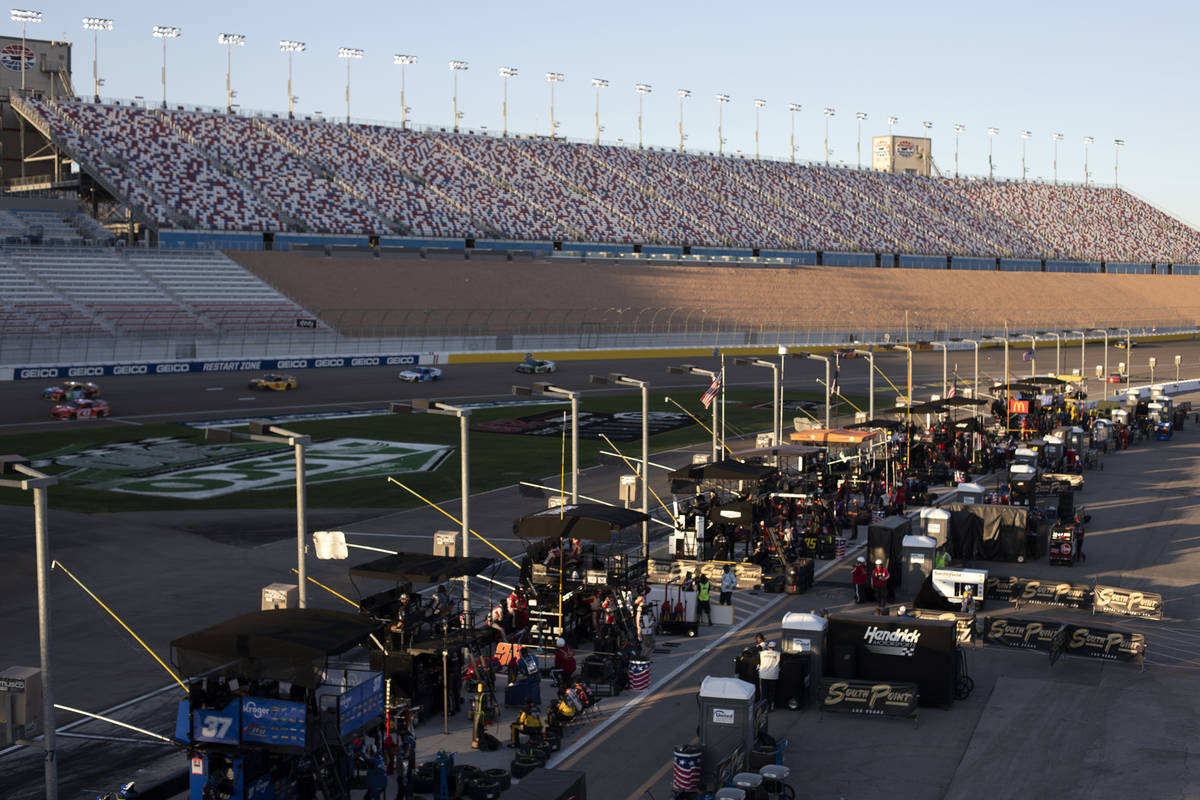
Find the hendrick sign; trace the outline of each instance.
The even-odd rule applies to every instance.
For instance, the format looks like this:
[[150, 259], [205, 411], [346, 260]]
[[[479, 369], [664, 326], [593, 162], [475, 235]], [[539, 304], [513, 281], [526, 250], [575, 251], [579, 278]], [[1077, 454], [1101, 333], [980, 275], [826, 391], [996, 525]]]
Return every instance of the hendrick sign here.
[[918, 700], [918, 684], [860, 680], [826, 679], [820, 682], [818, 701], [818, 710], [878, 716], [907, 717], [915, 716]]
[[1101, 585], [1096, 585], [1093, 590], [1093, 612], [1147, 618], [1161, 620], [1163, 612], [1163, 599], [1161, 594], [1126, 589]]

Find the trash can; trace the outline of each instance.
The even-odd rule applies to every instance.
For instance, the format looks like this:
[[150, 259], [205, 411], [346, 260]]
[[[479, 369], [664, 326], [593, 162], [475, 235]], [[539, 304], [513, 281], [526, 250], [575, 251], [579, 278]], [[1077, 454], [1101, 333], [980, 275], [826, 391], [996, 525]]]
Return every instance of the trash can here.
[[[920, 531], [925, 536], [931, 538], [935, 541], [935, 546], [941, 546], [947, 541], [949, 529], [950, 515], [948, 511], [934, 507], [922, 508], [920, 515]], [[963, 486], [974, 485], [972, 484], [961, 484], [960, 493]], [[964, 503], [969, 502], [964, 499]]]
[[703, 753], [701, 768], [701, 783], [706, 786], [713, 785], [718, 777], [717, 769], [739, 745], [744, 753], [749, 753], [753, 748], [756, 735], [754, 713], [755, 686], [737, 678], [706, 676], [702, 682], [697, 698], [699, 709], [699, 738]]
[[691, 745], [682, 745], [675, 748], [674, 753], [672, 786], [674, 791], [679, 792], [692, 791], [698, 789], [700, 785], [700, 769], [703, 750], [699, 747]]
[[901, 585], [914, 592], [932, 572], [938, 542], [930, 536], [918, 535], [909, 535], [902, 538], [901, 558], [902, 568]]

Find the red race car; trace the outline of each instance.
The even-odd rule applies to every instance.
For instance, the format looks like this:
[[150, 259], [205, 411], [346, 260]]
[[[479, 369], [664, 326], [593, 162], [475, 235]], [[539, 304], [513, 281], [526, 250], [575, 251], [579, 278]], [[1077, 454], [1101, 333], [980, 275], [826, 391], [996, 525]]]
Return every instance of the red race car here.
[[73, 420], [79, 418], [103, 417], [108, 416], [111, 412], [109, 404], [102, 400], [95, 400], [81, 399], [59, 404], [54, 406], [51, 412], [52, 418]]

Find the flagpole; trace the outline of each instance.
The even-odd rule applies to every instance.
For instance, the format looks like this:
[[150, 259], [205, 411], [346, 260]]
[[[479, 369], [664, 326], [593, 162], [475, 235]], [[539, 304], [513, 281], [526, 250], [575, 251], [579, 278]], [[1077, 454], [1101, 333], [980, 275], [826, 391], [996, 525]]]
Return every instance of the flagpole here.
[[725, 355], [722, 351], [721, 356], [721, 368], [720, 401], [721, 406], [720, 413], [721, 433], [720, 440], [720, 455], [722, 459], [726, 451], [726, 420], [727, 414], [725, 388]]

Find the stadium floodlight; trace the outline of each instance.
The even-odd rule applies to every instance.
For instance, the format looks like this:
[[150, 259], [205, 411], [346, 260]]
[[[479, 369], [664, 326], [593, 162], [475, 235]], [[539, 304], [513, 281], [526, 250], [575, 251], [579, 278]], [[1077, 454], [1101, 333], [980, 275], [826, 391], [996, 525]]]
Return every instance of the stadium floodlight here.
[[350, 123], [350, 65], [352, 60], [359, 60], [363, 59], [365, 54], [362, 49], [356, 48], [338, 47], [338, 58], [346, 60], [346, 83], [345, 90], [346, 112], [346, 123], [348, 127]]
[[553, 72], [548, 72], [544, 74], [550, 86], [550, 135], [551, 139], [555, 138], [558, 125], [555, 120], [555, 92], [554, 88], [556, 83], [565, 81], [563, 73]]
[[98, 73], [98, 32], [103, 31], [113, 30], [113, 21], [109, 19], [96, 17], [83, 17], [82, 22], [83, 28], [93, 32], [93, 68], [94, 90], [94, 102], [100, 103], [99, 89], [102, 83]]
[[292, 86], [293, 68], [293, 54], [299, 52], [304, 52], [306, 49], [306, 43], [292, 40], [281, 40], [279, 44], [280, 51], [286, 53], [288, 57], [288, 79], [287, 84], [288, 106], [288, 113], [289, 119], [294, 118], [294, 103], [297, 98], [294, 94]]
[[595, 140], [595, 144], [599, 146], [601, 128], [599, 110], [600, 105], [599, 100], [600, 89], [609, 87], [609, 81], [601, 78], [592, 78], [591, 83], [595, 90], [595, 127], [596, 131]]
[[1084, 186], [1088, 187], [1090, 178], [1088, 160], [1089, 146], [1095, 143], [1094, 137], [1090, 136], [1084, 136], [1082, 140], [1084, 145]]
[[826, 107], [823, 109], [823, 113], [825, 120], [825, 136], [824, 140], [825, 162], [825, 166], [829, 167], [829, 157], [830, 153], [828, 137], [829, 125], [829, 118], [836, 115], [836, 110], [830, 107]]
[[691, 96], [691, 91], [687, 89], [678, 89], [677, 94], [679, 98], [679, 123], [678, 127], [679, 137], [679, 152], [684, 153], [684, 144], [685, 138], [683, 124], [683, 112], [684, 100]]
[[503, 136], [507, 138], [507, 87], [508, 79], [517, 77], [518, 73], [518, 68], [511, 66], [501, 66], [497, 72], [502, 79], [503, 85], [502, 115], [503, 117]]
[[393, 63], [401, 67], [401, 117], [402, 129], [406, 129], [406, 124], [407, 108], [405, 100], [405, 66], [417, 64], [419, 59], [415, 55], [401, 54], [395, 54], [393, 57]]
[[467, 70], [469, 65], [467, 61], [461, 60], [450, 60], [448, 63], [453, 76], [453, 92], [452, 99], [453, 121], [453, 130], [457, 133], [459, 129], [459, 123], [460, 115], [458, 111], [457, 100], [457, 77], [459, 72]]
[[171, 26], [155, 25], [152, 29], [152, 35], [156, 38], [162, 39], [162, 55], [161, 74], [162, 96], [162, 108], [166, 109], [167, 105], [166, 96], [166, 54], [167, 40], [177, 38], [181, 35], [181, 29], [177, 27]]
[[731, 101], [730, 95], [719, 92], [716, 96], [718, 103], [719, 114], [718, 121], [718, 156], [722, 155], [724, 139], [723, 136], [723, 105]]
[[994, 137], [1000, 134], [999, 128], [994, 127], [987, 128], [987, 133], [989, 137], [989, 152], [988, 163], [989, 161], [988, 171], [989, 181], [993, 180], [994, 171], [993, 146]]
[[1119, 187], [1119, 175], [1118, 171], [1119, 161], [1119, 149], [1125, 146], [1126, 142], [1122, 139], [1114, 139], [1114, 189]]
[[21, 23], [22, 31], [21, 76], [21, 87], [22, 93], [25, 89], [25, 80], [26, 64], [27, 60], [25, 43], [26, 37], [26, 28], [27, 24], [34, 24], [43, 22], [42, 12], [35, 10], [11, 9], [10, 14], [10, 19]]
[[893, 127], [899, 121], [899, 117], [894, 115], [890, 115], [887, 119], [889, 135], [891, 135]]
[[1026, 142], [1032, 135], [1031, 131], [1025, 130], [1020, 130], [1021, 146], [1021, 181], [1026, 182]]
[[955, 177], [959, 178], [959, 135], [966, 130], [964, 124], [954, 124], [953, 128], [955, 135]]
[[803, 110], [801, 104], [795, 103], [789, 103], [788, 109], [791, 117], [791, 123], [790, 144], [789, 153], [790, 163], [795, 163], [795, 154], [796, 150], [795, 139], [795, 114]]
[[857, 128], [857, 140], [856, 144], [857, 152], [858, 169], [862, 169], [861, 151], [862, 135], [862, 122], [868, 119], [868, 114], [865, 112], [856, 112]]
[[644, 96], [652, 92], [652, 86], [645, 83], [637, 83], [635, 86], [635, 91], [638, 95], [638, 148], [642, 150], [643, 142], [643, 106]]
[[226, 79], [227, 101], [227, 113], [233, 113], [233, 97], [237, 94], [232, 90], [231, 79], [231, 54], [233, 46], [244, 46], [246, 37], [242, 34], [234, 33], [220, 33], [218, 36], [218, 43], [226, 46], [227, 50], [227, 68]]
[[753, 102], [755, 109], [755, 159], [759, 160], [759, 122], [760, 110], [768, 104], [762, 99], [754, 99]]
[[1057, 153], [1058, 143], [1064, 139], [1063, 133], [1052, 133], [1053, 149], [1053, 182], [1056, 187], [1057, 185]]

